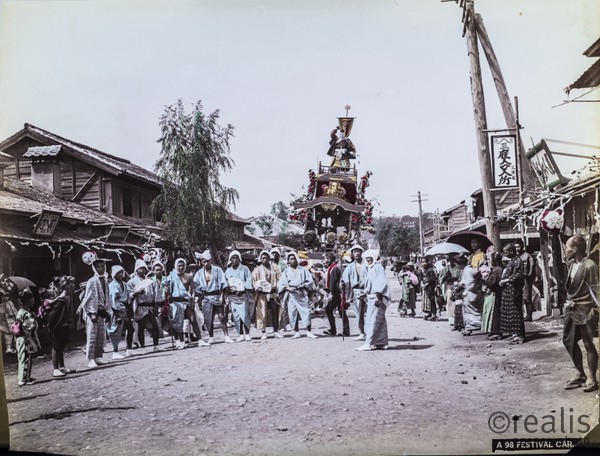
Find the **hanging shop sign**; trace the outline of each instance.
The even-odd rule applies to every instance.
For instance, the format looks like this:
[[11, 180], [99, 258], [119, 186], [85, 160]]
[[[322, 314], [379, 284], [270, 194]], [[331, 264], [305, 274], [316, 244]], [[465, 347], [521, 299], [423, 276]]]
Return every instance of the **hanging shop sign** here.
[[43, 210], [34, 226], [33, 231], [33, 236], [44, 237], [52, 237], [62, 215], [62, 212], [57, 212], [53, 211]]
[[502, 189], [519, 187], [518, 172], [518, 161], [516, 145], [516, 139], [515, 135], [490, 135], [492, 162], [493, 184], [494, 189]]
[[543, 140], [535, 145], [527, 152], [526, 156], [529, 160], [533, 171], [542, 188], [552, 189], [558, 185], [558, 184], [566, 182], [566, 179], [562, 176], [556, 163], [546, 142]]

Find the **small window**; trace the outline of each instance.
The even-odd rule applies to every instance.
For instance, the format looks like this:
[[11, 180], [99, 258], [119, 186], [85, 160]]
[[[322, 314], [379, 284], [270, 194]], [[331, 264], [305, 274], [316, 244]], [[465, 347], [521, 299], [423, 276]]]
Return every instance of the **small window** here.
[[123, 215], [132, 217], [133, 215], [133, 198], [132, 191], [130, 188], [124, 187], [122, 188], [123, 206]]

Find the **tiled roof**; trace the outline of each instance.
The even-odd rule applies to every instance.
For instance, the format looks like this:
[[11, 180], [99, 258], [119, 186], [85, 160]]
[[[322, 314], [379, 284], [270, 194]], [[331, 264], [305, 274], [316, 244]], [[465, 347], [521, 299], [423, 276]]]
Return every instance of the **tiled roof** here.
[[241, 251], [246, 250], [252, 250], [256, 249], [260, 250], [265, 249], [270, 249], [277, 244], [275, 244], [269, 241], [252, 236], [248, 234], [244, 233], [243, 240], [237, 240], [232, 243], [234, 248]]
[[13, 178], [4, 178], [5, 189], [0, 190], [0, 209], [34, 214], [39, 213], [43, 210], [51, 210], [63, 212], [63, 217], [78, 220], [99, 223], [113, 223], [126, 224], [123, 220], [105, 213], [91, 209], [81, 204], [61, 199], [50, 194], [31, 187], [25, 183]]
[[[111, 215], [87, 207], [78, 203], [63, 200], [45, 192], [35, 189], [20, 181], [12, 178], [5, 178], [5, 188], [0, 190], [0, 211], [8, 211], [34, 215], [40, 213], [44, 210], [61, 212], [63, 218], [74, 220], [81, 223], [101, 224], [123, 226], [132, 226], [132, 241], [140, 236], [136, 229], [142, 228], [147, 232], [149, 227], [142, 225], [132, 225], [132, 223]], [[56, 230], [51, 240], [54, 243], [88, 243], [96, 241], [102, 244], [106, 239], [69, 230], [59, 225]], [[46, 242], [50, 240], [41, 240], [32, 236], [31, 229], [23, 224], [15, 225], [0, 225], [0, 238], [13, 239], [24, 241]], [[118, 243], [110, 243], [110, 245], [125, 246], [137, 245], [130, 242]]]
[[112, 215], [90, 208], [79, 203], [74, 202], [55, 197], [51, 194], [38, 190], [19, 180], [5, 177], [4, 182], [5, 188], [0, 190], [0, 210], [10, 211], [33, 214], [37, 214], [44, 210], [58, 211], [63, 213], [61, 217], [96, 224], [106, 224], [147, 228], [152, 228], [152, 231], [156, 231], [156, 227], [148, 227], [145, 225], [133, 223]]
[[49, 146], [30, 147], [27, 151], [23, 156], [28, 158], [46, 156], [56, 156], [60, 153], [62, 146], [58, 145], [53, 145]]
[[233, 213], [228, 211], [228, 216], [229, 220], [234, 222], [246, 224], [250, 224], [250, 221], [239, 216]]
[[598, 60], [579, 77], [576, 81], [566, 88], [564, 90], [568, 92], [573, 89], [592, 88], [596, 87], [600, 85], [600, 60]]
[[93, 148], [62, 137], [33, 125], [26, 123], [23, 129], [1, 143], [0, 144], [0, 151], [15, 143], [24, 137], [28, 136], [41, 142], [48, 146], [55, 145], [61, 145], [64, 153], [96, 166], [116, 175], [126, 175], [153, 185], [158, 187], [160, 183], [158, 176], [150, 171], [127, 160], [98, 150]]

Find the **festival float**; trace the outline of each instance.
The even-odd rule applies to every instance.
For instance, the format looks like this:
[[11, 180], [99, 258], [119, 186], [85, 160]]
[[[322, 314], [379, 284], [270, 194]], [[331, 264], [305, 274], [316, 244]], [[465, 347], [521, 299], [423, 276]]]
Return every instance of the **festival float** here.
[[373, 230], [373, 204], [365, 195], [372, 172], [367, 171], [360, 177], [354, 161], [357, 157], [355, 147], [350, 138], [355, 118], [347, 116], [350, 106], [346, 106], [346, 116], [338, 118], [338, 126], [330, 132], [331, 137], [327, 154], [331, 159], [328, 166], [319, 161], [316, 171], [311, 168], [308, 172], [309, 184], [306, 192], [290, 203], [293, 209], [290, 215], [291, 222], [305, 227], [302, 239], [303, 248], [310, 252], [323, 252], [347, 250], [351, 245], [361, 242], [361, 232]]

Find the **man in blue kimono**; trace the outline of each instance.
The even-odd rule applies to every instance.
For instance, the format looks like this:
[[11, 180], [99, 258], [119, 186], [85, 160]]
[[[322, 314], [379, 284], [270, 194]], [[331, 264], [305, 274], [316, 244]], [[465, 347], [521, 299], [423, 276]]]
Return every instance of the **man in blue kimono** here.
[[314, 285], [312, 275], [303, 267], [299, 265], [299, 256], [294, 252], [288, 253], [288, 266], [282, 273], [278, 285], [278, 292], [281, 297], [282, 306], [287, 306], [291, 326], [294, 328], [295, 334], [292, 338], [300, 338], [299, 325], [299, 319], [306, 326], [307, 332], [307, 337], [314, 339], [318, 337], [311, 332], [311, 325], [309, 299], [308, 295], [310, 291], [314, 289]]
[[228, 309], [223, 297], [223, 292], [228, 287], [224, 271], [218, 266], [212, 264], [212, 256], [208, 250], [199, 255], [203, 266], [195, 275], [193, 280], [195, 293], [199, 298], [203, 312], [205, 325], [209, 334], [208, 344], [214, 344], [214, 315], [218, 315], [225, 342], [230, 343], [235, 342], [228, 336], [227, 319]]
[[353, 340], [365, 340], [364, 320], [366, 311], [366, 300], [363, 294], [365, 283], [367, 269], [362, 257], [364, 249], [359, 245], [354, 245], [350, 250], [353, 260], [351, 264], [344, 269], [341, 279], [341, 287], [345, 295], [347, 301], [354, 304], [356, 318], [358, 322], [359, 335]]

